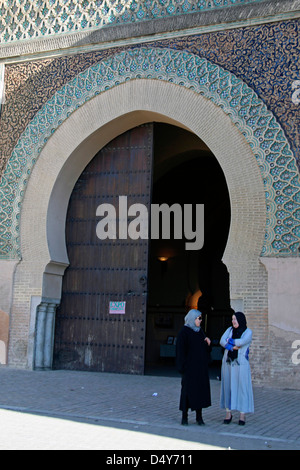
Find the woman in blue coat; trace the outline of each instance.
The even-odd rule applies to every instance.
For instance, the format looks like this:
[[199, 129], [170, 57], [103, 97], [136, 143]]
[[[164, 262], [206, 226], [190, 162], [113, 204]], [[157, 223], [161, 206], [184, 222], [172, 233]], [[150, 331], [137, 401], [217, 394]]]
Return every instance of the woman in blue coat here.
[[246, 316], [241, 312], [236, 312], [232, 317], [232, 327], [228, 328], [223, 335], [220, 341], [221, 346], [225, 348], [222, 364], [221, 376], [222, 380], [221, 385], [221, 392], [220, 407], [226, 409], [226, 416], [224, 420], [224, 424], [229, 424], [232, 419], [232, 410], [237, 410], [240, 412], [239, 425], [245, 425], [245, 414], [254, 412], [254, 406], [253, 393], [249, 360], [249, 348], [252, 341], [252, 331], [247, 326]]

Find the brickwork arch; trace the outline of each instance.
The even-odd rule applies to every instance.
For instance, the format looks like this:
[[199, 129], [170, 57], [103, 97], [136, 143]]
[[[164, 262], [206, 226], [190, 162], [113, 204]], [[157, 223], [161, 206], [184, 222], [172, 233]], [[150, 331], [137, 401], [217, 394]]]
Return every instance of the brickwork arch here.
[[215, 155], [223, 169], [228, 186], [231, 204], [231, 226], [226, 251], [224, 256], [228, 261], [245, 258], [253, 255], [259, 257], [263, 246], [266, 221], [266, 207], [264, 187], [259, 167], [247, 142], [237, 127], [232, 125], [231, 119], [216, 105], [202, 96], [191, 91], [163, 81], [141, 79], [124, 83], [97, 96], [80, 107], [58, 128], [42, 151], [29, 180], [22, 208], [21, 239], [21, 249], [24, 261], [29, 261], [36, 257], [41, 260], [68, 265], [68, 259], [65, 247], [65, 217], [68, 203], [73, 187], [84, 168], [99, 150], [119, 134], [142, 123], [154, 121], [169, 123], [189, 130], [201, 138]]
[[[23, 201], [20, 233], [22, 260], [16, 270], [14, 292], [14, 310], [20, 316], [30, 309], [31, 295], [40, 296], [41, 302], [36, 318], [45, 318], [51, 314], [54, 322], [55, 307], [60, 301], [62, 276], [68, 263], [65, 241], [65, 219], [68, 201], [75, 183], [86, 165], [98, 151], [117, 135], [142, 123], [155, 121], [169, 123], [189, 130], [204, 140], [219, 161], [224, 172], [229, 190], [231, 205], [231, 225], [224, 260], [231, 277], [231, 292], [233, 298], [243, 298], [249, 288], [255, 297], [255, 287], [251, 287], [249, 279], [261, 285], [264, 274], [259, 258], [264, 241], [266, 218], [266, 206], [263, 181], [251, 148], [242, 134], [223, 111], [211, 101], [191, 90], [163, 81], [148, 79], [127, 81], [86, 102], [73, 113], [56, 130], [43, 149], [32, 171]], [[30, 348], [37, 351], [53, 343], [41, 341], [38, 348]], [[47, 349], [42, 357], [52, 358]], [[42, 322], [43, 326], [51, 323], [51, 318]], [[11, 337], [11, 351], [13, 351], [14, 333]], [[39, 336], [45, 337], [44, 330]], [[43, 363], [39, 355], [39, 365]]]

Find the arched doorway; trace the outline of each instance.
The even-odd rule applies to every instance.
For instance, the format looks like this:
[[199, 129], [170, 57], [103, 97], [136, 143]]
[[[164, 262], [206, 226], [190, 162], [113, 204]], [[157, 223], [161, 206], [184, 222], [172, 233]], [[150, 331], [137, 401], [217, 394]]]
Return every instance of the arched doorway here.
[[[153, 361], [171, 337], [175, 338], [182, 324], [190, 296], [200, 290], [207, 303], [207, 314], [206, 326], [214, 334], [216, 330], [212, 310], [221, 312], [224, 318], [230, 307], [228, 278], [221, 274], [216, 276], [227, 241], [230, 221], [230, 206], [225, 177], [217, 160], [203, 142], [192, 133], [169, 124], [153, 123], [134, 128], [117, 137], [103, 148], [86, 167], [73, 189], [68, 208], [66, 226], [66, 242], [70, 265], [64, 274], [62, 300], [56, 315], [54, 358], [54, 368], [133, 373], [143, 373]], [[147, 240], [139, 238], [135, 240], [121, 233], [122, 214], [119, 197], [126, 197], [126, 209], [136, 203], [141, 203], [150, 208], [150, 203], [161, 204], [205, 204], [205, 241], [202, 250], [190, 251], [185, 250], [185, 240]], [[106, 215], [111, 207], [116, 209], [117, 222], [115, 227], [116, 233], [101, 240], [97, 236], [97, 208], [104, 203], [102, 216]], [[122, 302], [122, 309], [115, 312], [111, 311], [111, 302]], [[152, 194], [152, 164], [154, 164], [154, 181]], [[126, 229], [131, 220], [126, 211]], [[157, 260], [163, 256], [168, 259], [164, 262]], [[145, 360], [145, 345], [147, 333], [147, 351]], [[149, 245], [151, 249], [148, 267]]]
[[[165, 122], [188, 130], [205, 141], [219, 162], [226, 178], [231, 201], [231, 223], [228, 241], [223, 258], [230, 274], [231, 299], [246, 298], [249, 312], [249, 299], [256, 299], [256, 279], [265, 280], [265, 273], [259, 260], [265, 232], [265, 197], [261, 174], [252, 150], [239, 130], [217, 105], [191, 90], [158, 80], [146, 80], [140, 79], [126, 82], [96, 96], [72, 113], [53, 134], [41, 152], [30, 175], [22, 206], [21, 243], [22, 261], [17, 268], [15, 279], [14, 297], [21, 291], [29, 309], [32, 291], [40, 296], [40, 305], [32, 315], [32, 321], [36, 326], [35, 335], [30, 344], [32, 353], [28, 360], [31, 367], [51, 368], [53, 338], [54, 306], [61, 303], [61, 282], [65, 268], [69, 263], [65, 241], [65, 221], [68, 202], [75, 183], [86, 166], [100, 149], [122, 132], [146, 122]], [[246, 193], [254, 197], [241, 198], [240, 187]], [[31, 211], [38, 197], [39, 201], [36, 212]], [[14, 309], [24, 308], [14, 300]], [[30, 285], [24, 294], [26, 283], [30, 278]], [[11, 348], [15, 344], [12, 337]]]

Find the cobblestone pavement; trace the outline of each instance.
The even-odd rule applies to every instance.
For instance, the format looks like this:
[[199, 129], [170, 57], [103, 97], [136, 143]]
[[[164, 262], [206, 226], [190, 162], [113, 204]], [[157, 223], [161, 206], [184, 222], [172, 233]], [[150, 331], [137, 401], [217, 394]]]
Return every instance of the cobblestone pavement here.
[[254, 386], [255, 413], [247, 416], [246, 426], [242, 427], [237, 425], [239, 416], [236, 411], [231, 425], [223, 425], [224, 412], [219, 407], [220, 381], [211, 378], [212, 406], [202, 412], [206, 426], [195, 425], [195, 413], [190, 413], [189, 426], [181, 426], [178, 407], [180, 390], [180, 377], [141, 376], [101, 373], [62, 371], [50, 371], [46, 372], [22, 370], [0, 367], [0, 449], [41, 449], [132, 450], [141, 449], [160, 450], [173, 449], [182, 450], [213, 449], [300, 450], [300, 391], [292, 390], [281, 390], [265, 387]]

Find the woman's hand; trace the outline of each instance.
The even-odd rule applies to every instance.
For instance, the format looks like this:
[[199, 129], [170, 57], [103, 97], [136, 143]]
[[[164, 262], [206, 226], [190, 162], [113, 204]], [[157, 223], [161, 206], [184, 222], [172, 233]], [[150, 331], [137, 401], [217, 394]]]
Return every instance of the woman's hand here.
[[[227, 344], [231, 346], [233, 348], [230, 350], [236, 350], [240, 349], [240, 347], [235, 345], [235, 341], [231, 338], [228, 338], [227, 340]], [[230, 349], [229, 347], [228, 349]]]
[[207, 336], [204, 340], [207, 344], [209, 347], [211, 345], [211, 341]]

